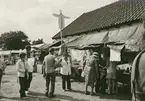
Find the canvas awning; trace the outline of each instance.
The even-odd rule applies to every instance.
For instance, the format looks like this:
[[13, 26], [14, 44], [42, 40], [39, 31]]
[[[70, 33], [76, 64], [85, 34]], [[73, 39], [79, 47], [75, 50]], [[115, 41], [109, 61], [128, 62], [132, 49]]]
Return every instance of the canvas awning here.
[[134, 36], [134, 35], [138, 28], [138, 25], [135, 25], [131, 26], [126, 26], [122, 28], [114, 29], [109, 31], [109, 36], [108, 34], [109, 38], [108, 42], [124, 43], [130, 38], [133, 36]]
[[122, 44], [124, 45], [107, 45], [109, 48], [117, 51], [121, 51], [124, 47], [126, 45]]
[[110, 30], [109, 31], [89, 33], [86, 35], [81, 36], [67, 43], [67, 46], [70, 47], [82, 47], [92, 45], [94, 44], [95, 45], [99, 44], [97, 45], [99, 45], [103, 43], [110, 43], [121, 44], [125, 44], [125, 48], [128, 49], [132, 50], [133, 51], [138, 51], [139, 49], [140, 44], [142, 36], [142, 33], [144, 29], [142, 24], [133, 24], [135, 25], [128, 26], [128, 25], [121, 28], [118, 28]]
[[94, 33], [90, 33], [86, 35], [80, 36], [82, 37], [77, 38], [72, 41], [67, 43], [66, 45], [69, 47], [70, 47], [83, 46], [81, 47], [94, 44], [100, 44], [104, 43], [104, 40], [106, 36], [107, 38], [107, 33], [109, 32], [105, 31], [107, 32]]
[[42, 46], [43, 45], [45, 44], [39, 44], [37, 45], [31, 45], [32, 48], [38, 48]]
[[143, 35], [142, 37], [144, 29], [142, 24], [140, 24], [134, 34], [129, 38], [128, 39], [125, 43], [125, 47], [128, 49], [129, 49], [133, 51], [139, 51], [141, 46], [144, 45], [144, 42], [142, 42], [143, 40], [142, 39]]
[[9, 50], [7, 51], [0, 51], [0, 54], [6, 55], [10, 55], [11, 53], [11, 51]]
[[[57, 47], [61, 45], [61, 40], [60, 40], [58, 41], [57, 41], [53, 43], [49, 46], [49, 48], [52, 47]], [[62, 41], [63, 43], [65, 42], [63, 41]]]
[[41, 46], [40, 45], [39, 49], [44, 50], [49, 48], [50, 44], [45, 44]]
[[133, 51], [138, 51], [139, 49], [139, 45], [141, 41], [142, 36], [143, 28], [142, 24], [134, 24], [136, 25], [126, 26], [125, 27], [118, 29], [110, 30], [108, 36], [108, 40], [107, 42], [123, 43], [125, 44], [125, 48], [128, 49], [129, 49]]

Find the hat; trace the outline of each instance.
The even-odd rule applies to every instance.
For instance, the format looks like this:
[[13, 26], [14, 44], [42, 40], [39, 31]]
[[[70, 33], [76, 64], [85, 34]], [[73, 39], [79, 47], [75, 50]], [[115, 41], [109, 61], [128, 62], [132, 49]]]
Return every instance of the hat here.
[[98, 56], [99, 54], [97, 52], [93, 52], [93, 55]]
[[26, 53], [23, 52], [19, 54], [20, 58], [22, 58], [26, 56]]

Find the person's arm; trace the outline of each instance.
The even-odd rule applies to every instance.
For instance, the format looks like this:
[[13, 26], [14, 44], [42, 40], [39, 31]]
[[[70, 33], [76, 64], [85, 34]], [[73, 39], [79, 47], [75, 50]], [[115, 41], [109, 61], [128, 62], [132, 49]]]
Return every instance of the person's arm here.
[[83, 60], [83, 71], [86, 65], [86, 60]]
[[70, 58], [70, 63], [71, 69], [73, 65], [72, 64], [72, 59], [70, 55], [69, 60]]
[[46, 58], [45, 56], [43, 62], [42, 66], [45, 66], [46, 64]]
[[29, 72], [31, 67], [30, 66], [27, 60], [25, 63], [25, 71]]
[[42, 67], [45, 66], [45, 61], [43, 61], [42, 66]]
[[62, 66], [61, 65], [62, 59], [61, 58], [57, 60], [55, 58], [55, 68]]
[[96, 72], [97, 80], [99, 76], [99, 65], [98, 61], [94, 59], [95, 68]]
[[6, 66], [6, 64], [3, 60], [3, 64], [1, 65], [3, 65], [2, 69], [5, 70]]
[[45, 72], [45, 67], [46, 69], [45, 62], [44, 60], [42, 65], [43, 73]]
[[34, 63], [33, 67], [37, 67], [37, 60], [38, 59], [34, 58]]
[[45, 61], [43, 61], [42, 68], [42, 73], [44, 78], [46, 75], [46, 70], [45, 72], [46, 66], [45, 65]]

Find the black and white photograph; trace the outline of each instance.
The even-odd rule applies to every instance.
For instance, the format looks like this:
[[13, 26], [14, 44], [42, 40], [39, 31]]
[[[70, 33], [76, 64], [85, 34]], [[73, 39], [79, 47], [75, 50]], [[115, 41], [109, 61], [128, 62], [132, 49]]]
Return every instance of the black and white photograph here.
[[145, 0], [0, 0], [0, 101], [145, 101]]

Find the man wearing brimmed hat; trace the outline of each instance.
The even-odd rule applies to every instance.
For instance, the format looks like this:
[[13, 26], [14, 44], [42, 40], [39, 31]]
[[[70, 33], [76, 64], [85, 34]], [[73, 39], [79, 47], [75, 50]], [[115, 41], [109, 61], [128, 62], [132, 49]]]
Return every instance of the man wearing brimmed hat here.
[[[44, 67], [44, 71], [46, 75], [46, 91], [45, 95], [48, 97], [49, 94], [49, 97], [54, 97], [55, 82], [55, 56], [53, 55], [54, 53], [54, 49], [52, 48], [49, 49], [49, 53], [44, 59], [43, 65]], [[49, 93], [49, 85], [51, 81], [51, 88]]]

